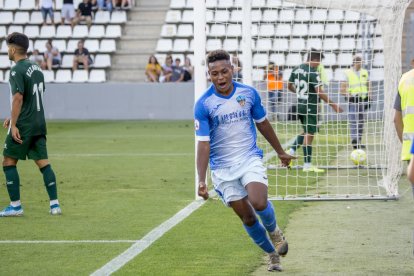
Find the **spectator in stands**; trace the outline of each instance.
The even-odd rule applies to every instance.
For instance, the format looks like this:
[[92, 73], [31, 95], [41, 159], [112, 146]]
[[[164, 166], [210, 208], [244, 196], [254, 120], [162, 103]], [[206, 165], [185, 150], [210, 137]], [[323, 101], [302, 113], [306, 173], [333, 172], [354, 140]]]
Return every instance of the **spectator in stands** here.
[[40, 66], [42, 70], [45, 70], [47, 68], [45, 60], [43, 56], [41, 55], [40, 54], [38, 49], [35, 49], [29, 59], [34, 62], [35, 62]]
[[47, 70], [52, 70], [52, 67], [59, 67], [62, 59], [61, 54], [57, 48], [52, 46], [52, 40], [48, 40], [46, 43], [46, 52], [44, 53], [44, 57], [46, 61], [46, 66]]
[[242, 82], [243, 77], [242, 74], [242, 64], [238, 57], [236, 56], [232, 56], [232, 62], [231, 62], [233, 66], [233, 80], [240, 82]]
[[171, 55], [167, 55], [166, 60], [165, 58], [165, 63], [162, 67], [162, 73], [163, 73], [160, 79], [161, 82], [169, 82], [172, 74], [173, 69], [172, 68], [172, 64], [173, 60]]
[[[56, 8], [56, 4], [55, 0], [42, 0], [41, 2], [40, 9], [42, 14], [43, 21], [43, 25], [46, 25], [47, 23], [47, 15], [49, 15], [51, 20], [52, 25], [54, 25], [54, 5]], [[36, 7], [38, 7], [39, 9], [39, 0], [36, 0]]]
[[184, 70], [184, 80], [182, 81], [188, 82], [186, 81], [191, 81], [193, 78], [194, 68], [191, 63], [191, 60], [187, 57], [185, 57], [185, 60], [183, 68]]
[[161, 66], [158, 62], [157, 58], [153, 55], [151, 55], [149, 59], [147, 66], [146, 64], [146, 69], [145, 73], [149, 82], [159, 82], [159, 79], [162, 72], [162, 70]]
[[118, 9], [130, 9], [131, 7], [131, 0], [112, 0], [112, 2], [113, 8]]
[[95, 0], [97, 1], [98, 9], [101, 10], [108, 10], [106, 11], [112, 12], [113, 7], [112, 4], [112, 0]]
[[63, 0], [63, 3], [61, 13], [61, 17], [62, 25], [65, 24], [65, 21], [69, 21], [72, 26], [72, 28], [75, 24], [75, 18], [76, 12], [75, 14], [74, 0]]
[[281, 102], [281, 98], [283, 90], [283, 77], [281, 71], [278, 69], [280, 68], [273, 63], [275, 62], [269, 62], [268, 66], [267, 71], [264, 77], [267, 84], [269, 109], [268, 112], [270, 111], [273, 115], [276, 115], [276, 107], [277, 103]]
[[86, 22], [86, 23], [89, 29], [92, 23], [92, 3], [88, 0], [83, 0], [78, 6], [75, 22], [75, 25], [81, 22]]
[[172, 82], [182, 82], [184, 79], [184, 70], [182, 66], [180, 66], [181, 62], [181, 60], [180, 58], [176, 58], [175, 61], [175, 65], [172, 66], [172, 74], [170, 80]]
[[80, 40], [78, 43], [78, 48], [75, 50], [74, 55], [73, 64], [73, 68], [72, 66], [73, 71], [77, 70], [79, 65], [82, 65], [85, 70], [88, 71], [89, 67], [92, 63], [92, 60], [89, 53], [88, 49], [84, 47], [84, 40]]

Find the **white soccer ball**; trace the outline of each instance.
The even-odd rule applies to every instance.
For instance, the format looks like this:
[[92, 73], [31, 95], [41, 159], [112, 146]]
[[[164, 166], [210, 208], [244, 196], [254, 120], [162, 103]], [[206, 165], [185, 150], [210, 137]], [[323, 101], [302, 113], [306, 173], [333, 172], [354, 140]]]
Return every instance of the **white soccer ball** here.
[[364, 150], [360, 149], [356, 149], [351, 152], [350, 158], [354, 164], [358, 166], [361, 165], [365, 164], [367, 157], [367, 156]]

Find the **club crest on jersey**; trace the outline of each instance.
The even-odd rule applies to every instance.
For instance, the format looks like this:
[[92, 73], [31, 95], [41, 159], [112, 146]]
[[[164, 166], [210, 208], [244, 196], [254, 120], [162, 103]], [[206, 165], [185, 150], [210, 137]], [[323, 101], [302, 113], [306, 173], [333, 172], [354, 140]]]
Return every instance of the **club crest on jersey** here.
[[245, 105], [246, 101], [246, 99], [244, 95], [241, 95], [236, 98], [236, 99], [239, 104], [243, 107]]
[[200, 127], [199, 122], [198, 120], [195, 120], [194, 123], [195, 130], [198, 131]]

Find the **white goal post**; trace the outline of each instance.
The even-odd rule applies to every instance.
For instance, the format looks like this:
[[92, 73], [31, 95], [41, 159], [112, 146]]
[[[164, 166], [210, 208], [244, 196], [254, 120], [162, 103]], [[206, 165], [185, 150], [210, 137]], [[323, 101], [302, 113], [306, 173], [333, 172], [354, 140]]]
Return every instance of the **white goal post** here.
[[[325, 92], [345, 110], [345, 114], [336, 114], [325, 104], [321, 103], [319, 133], [315, 136], [313, 162], [326, 170], [323, 174], [302, 173], [302, 150], [298, 150], [298, 160], [291, 170], [281, 168], [274, 152], [263, 138], [259, 136], [260, 146], [264, 151], [269, 177], [269, 198], [274, 199], [336, 200], [346, 199], [398, 199], [398, 183], [401, 174], [400, 145], [393, 124], [393, 105], [401, 73], [401, 45], [405, 11], [412, 0], [207, 0], [194, 0], [194, 58], [195, 102], [207, 88], [205, 56], [211, 49], [222, 48], [240, 59], [242, 66], [243, 83], [254, 86], [262, 95], [262, 102], [268, 110], [268, 117], [284, 146], [289, 146], [295, 136], [301, 132], [301, 126], [294, 116], [292, 106], [296, 105], [296, 95], [288, 92], [286, 83], [293, 68], [306, 61], [307, 53], [312, 47], [322, 51], [326, 57], [322, 61], [324, 72]], [[369, 73], [373, 100], [364, 118], [363, 142], [366, 146], [367, 162], [357, 167], [348, 158], [353, 149], [350, 143], [350, 132], [347, 101], [340, 93], [344, 71], [352, 66], [352, 58], [359, 55]], [[276, 104], [270, 96], [266, 78], [270, 62], [276, 63], [282, 73], [284, 85], [280, 102]], [[271, 105], [277, 106], [272, 111]]]

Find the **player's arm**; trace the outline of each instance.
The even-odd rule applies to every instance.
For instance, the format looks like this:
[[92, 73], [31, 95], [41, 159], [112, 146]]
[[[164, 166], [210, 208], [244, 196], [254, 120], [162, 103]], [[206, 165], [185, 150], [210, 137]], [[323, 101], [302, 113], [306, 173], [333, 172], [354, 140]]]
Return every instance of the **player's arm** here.
[[260, 132], [265, 138], [276, 152], [281, 161], [283, 166], [288, 166], [291, 160], [296, 158], [284, 152], [276, 133], [270, 123], [266, 118], [264, 121], [256, 123], [257, 128]]
[[347, 96], [348, 94], [348, 83], [347, 81], [343, 81], [341, 82], [340, 83], [340, 94]]
[[315, 87], [316, 91], [321, 99], [331, 106], [337, 113], [342, 113], [343, 111], [341, 107], [339, 105], [335, 103], [325, 94], [323, 90], [322, 85]]
[[198, 184], [198, 195], [202, 197], [205, 201], [209, 197], [206, 182], [206, 175], [208, 166], [210, 151], [210, 142], [208, 141], [198, 141], [197, 144], [197, 155], [196, 162], [197, 166]]
[[400, 141], [401, 142], [402, 142], [403, 130], [404, 126], [403, 121], [402, 112], [398, 110], [395, 110], [394, 120], [394, 124], [398, 137]]
[[16, 126], [16, 123], [20, 114], [23, 102], [23, 96], [21, 93], [17, 92], [13, 95], [12, 99], [11, 118], [11, 134], [13, 139], [17, 142], [21, 144], [22, 142], [20, 135], [19, 130]]
[[290, 82], [288, 84], [288, 90], [291, 92], [296, 93], [296, 85], [295, 87], [294, 83]]

